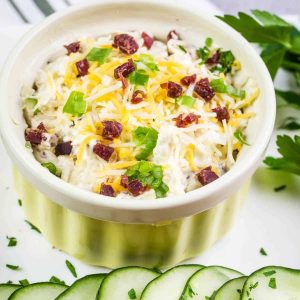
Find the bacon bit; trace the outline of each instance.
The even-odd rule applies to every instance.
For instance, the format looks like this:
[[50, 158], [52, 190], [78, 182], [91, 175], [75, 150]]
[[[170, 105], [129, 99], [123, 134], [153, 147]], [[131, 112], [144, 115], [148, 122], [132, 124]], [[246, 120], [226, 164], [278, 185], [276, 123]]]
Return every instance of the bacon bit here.
[[103, 195], [111, 197], [116, 197], [115, 191], [114, 190], [112, 186], [110, 185], [109, 185], [102, 183], [101, 186], [100, 190], [100, 194]]
[[127, 34], [119, 34], [114, 37], [114, 41], [112, 45], [115, 48], [119, 48], [121, 52], [122, 52], [129, 55], [134, 54], [138, 49], [139, 48], [137, 43], [133, 37]]
[[126, 88], [128, 85], [128, 83], [125, 77], [127, 76], [135, 70], [135, 66], [132, 59], [129, 59], [128, 62], [125, 63], [117, 67], [114, 71], [114, 75], [115, 79], [121, 79], [123, 86], [123, 88]]
[[102, 134], [103, 138], [104, 138], [108, 140], [112, 140], [115, 138], [119, 137], [123, 129], [122, 124], [116, 121], [103, 121], [102, 120], [103, 128], [104, 126]]
[[145, 32], [141, 32], [143, 33], [141, 35], [144, 41], [144, 44], [143, 44], [148, 50], [151, 49], [152, 45], [153, 45], [154, 39]]
[[71, 55], [69, 54], [79, 52], [80, 48], [80, 42], [78, 41], [76, 42], [71, 43], [68, 45], [64, 45], [64, 46], [67, 50], [67, 52], [68, 50], [67, 55]]
[[181, 114], [177, 117], [172, 119], [175, 121], [176, 121], [176, 126], [180, 128], [184, 128], [188, 126], [187, 125], [194, 123], [198, 123], [199, 116], [198, 116], [193, 113], [189, 113], [185, 118], [183, 118], [183, 114]]
[[128, 191], [135, 197], [140, 195], [145, 192], [146, 188], [147, 187], [144, 187], [140, 181], [136, 179], [137, 180], [133, 180], [128, 183]]
[[172, 98], [176, 98], [181, 96], [183, 91], [182, 86], [174, 82], [170, 81], [169, 81], [165, 83], [160, 84], [161, 88], [169, 90], [167, 92], [168, 97]]
[[84, 76], [88, 74], [89, 64], [87, 59], [83, 59], [83, 60], [76, 62], [76, 66], [78, 71], [78, 76]]
[[204, 100], [208, 102], [209, 101], [213, 98], [215, 94], [213, 90], [210, 85], [208, 78], [204, 78], [195, 83], [194, 92], [199, 96], [203, 98]]
[[222, 120], [226, 120], [226, 122], [228, 122], [230, 118], [229, 112], [228, 111], [226, 107], [223, 107], [219, 106], [217, 107], [211, 110], [216, 113], [218, 121], [222, 122]]
[[174, 30], [172, 30], [168, 33], [167, 37], [167, 41], [171, 40], [169, 39], [174, 39], [179, 40], [180, 38], [179, 34]]
[[220, 50], [217, 50], [212, 56], [207, 59], [205, 63], [208, 64], [212, 64], [210, 65], [217, 64], [219, 62], [220, 56]]
[[109, 160], [114, 151], [114, 148], [111, 147], [100, 143], [97, 143], [93, 148], [93, 152], [100, 157], [106, 161], [110, 161]]
[[196, 81], [196, 74], [194, 74], [192, 75], [183, 77], [180, 82], [182, 82], [180, 83], [186, 86], [188, 86]]
[[208, 167], [203, 169], [197, 174], [196, 175], [199, 181], [203, 186], [208, 184], [219, 178], [218, 175], [211, 170], [211, 166]]
[[57, 144], [55, 148], [55, 154], [56, 156], [63, 155], [67, 155], [71, 154], [72, 148], [72, 146], [71, 141], [67, 141], [69, 142], [65, 142]]
[[136, 104], [137, 104], [143, 101], [146, 96], [145, 92], [141, 90], [136, 90], [133, 94], [132, 96], [131, 103]]
[[41, 143], [43, 138], [43, 133], [46, 133], [47, 131], [43, 123], [40, 123], [37, 127], [36, 129], [27, 128], [25, 131], [25, 140], [30, 142], [33, 145], [37, 145]]
[[127, 188], [129, 183], [129, 179], [127, 175], [121, 175], [121, 179], [120, 182], [121, 186], [125, 187], [126, 188]]

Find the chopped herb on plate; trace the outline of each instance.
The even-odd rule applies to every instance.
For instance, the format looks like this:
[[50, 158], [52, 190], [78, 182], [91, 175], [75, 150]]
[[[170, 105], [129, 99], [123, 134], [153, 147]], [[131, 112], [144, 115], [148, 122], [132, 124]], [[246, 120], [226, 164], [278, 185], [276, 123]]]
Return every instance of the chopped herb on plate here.
[[277, 288], [276, 279], [274, 278], [270, 278], [270, 280], [268, 286], [273, 289], [276, 289]]
[[282, 186], [275, 187], [274, 190], [276, 192], [278, 192], [282, 190], [286, 189], [286, 185], [280, 185]]
[[133, 288], [128, 291], [128, 295], [129, 299], [137, 299], [136, 293], [134, 289]]
[[277, 273], [276, 272], [275, 270], [271, 270], [271, 271], [264, 272], [263, 274], [267, 277], [269, 277]]
[[5, 237], [8, 239], [8, 247], [13, 247], [17, 245], [17, 239], [14, 237], [7, 237], [9, 236]]
[[30, 224], [28, 225], [32, 228], [31, 229], [39, 233], [41, 233], [41, 232], [37, 227], [27, 220], [24, 221], [28, 224]]
[[6, 267], [12, 270], [20, 270], [20, 267], [16, 265], [6, 264]]
[[241, 144], [249, 146], [251, 145], [246, 141], [244, 136], [243, 135], [241, 131], [237, 130], [234, 134], [234, 136]]
[[22, 206], [22, 200], [20, 199], [18, 199], [18, 205], [21, 206]]
[[19, 282], [22, 286], [26, 286], [30, 284], [28, 280], [26, 279], [22, 279], [24, 280], [19, 280]]
[[67, 267], [71, 273], [76, 279], [77, 277], [77, 273], [75, 268], [71, 262], [67, 260], [66, 259], [65, 263]]
[[60, 284], [65, 285], [65, 282], [61, 280], [57, 277], [56, 276], [52, 276], [49, 281], [50, 282]]
[[260, 254], [264, 256], [267, 256], [267, 254], [265, 250], [263, 249], [265, 248], [261, 248], [260, 250]]

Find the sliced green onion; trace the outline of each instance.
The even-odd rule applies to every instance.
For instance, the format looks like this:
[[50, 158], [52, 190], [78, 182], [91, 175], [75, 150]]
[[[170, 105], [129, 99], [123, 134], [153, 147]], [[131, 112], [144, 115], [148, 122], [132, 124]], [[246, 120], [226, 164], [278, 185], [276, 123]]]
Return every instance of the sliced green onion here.
[[149, 79], [149, 75], [146, 74], [140, 70], [141, 71], [136, 71], [132, 72], [129, 76], [130, 83], [133, 84], [140, 86], [143, 86], [147, 83]]
[[185, 106], [189, 108], [192, 108], [194, 105], [196, 101], [196, 99], [191, 96], [183, 95], [185, 96], [182, 96], [177, 99], [177, 103], [178, 103]]
[[74, 116], [80, 117], [81, 116], [86, 112], [87, 104], [85, 100], [84, 99], [84, 95], [82, 92], [78, 91], [72, 91], [68, 99], [63, 108], [63, 111], [64, 113], [68, 113]]
[[234, 137], [240, 142], [245, 145], [250, 146], [250, 145], [245, 139], [241, 131], [237, 130], [239, 131], [237, 131], [234, 133]]
[[100, 64], [101, 64], [105, 63], [110, 54], [112, 50], [111, 48], [92, 48], [88, 54], [87, 53], [87, 57], [86, 55], [87, 60], [92, 61], [96, 61]]
[[241, 90], [233, 87], [234, 86], [226, 85], [225, 82], [221, 79], [215, 79], [211, 80], [210, 84], [214, 91], [218, 93], [224, 93], [229, 95], [232, 96], [243, 99], [246, 97], [246, 93], [245, 90]]

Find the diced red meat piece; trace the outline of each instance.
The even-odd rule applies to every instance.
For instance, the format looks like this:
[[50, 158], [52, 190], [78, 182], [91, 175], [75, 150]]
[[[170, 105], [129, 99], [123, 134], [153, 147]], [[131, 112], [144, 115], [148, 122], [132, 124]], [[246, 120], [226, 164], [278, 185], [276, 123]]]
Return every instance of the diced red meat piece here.
[[183, 77], [180, 82], [182, 82], [180, 83], [186, 86], [188, 86], [196, 81], [196, 74], [194, 74], [192, 75]]
[[76, 61], [76, 65], [78, 72], [78, 76], [84, 76], [88, 74], [89, 64], [87, 59], [82, 59], [84, 60], [81, 60], [77, 62]]
[[213, 65], [218, 63], [220, 58], [220, 50], [217, 50], [212, 56], [207, 59], [205, 63], [208, 64], [209, 64]]
[[159, 86], [164, 89], [167, 89], [167, 93], [168, 97], [175, 98], [181, 97], [183, 90], [182, 86], [174, 82], [170, 81], [166, 82], [168, 83], [163, 83]]
[[37, 127], [36, 129], [28, 128], [25, 131], [25, 140], [30, 142], [33, 145], [37, 145], [41, 143], [43, 138], [43, 133], [46, 133], [47, 131], [43, 123], [40, 123]]
[[208, 78], [204, 78], [196, 82], [194, 89], [194, 91], [197, 95], [201, 97], [206, 101], [208, 102], [209, 101], [213, 98], [215, 94], [211, 86], [210, 85]]
[[63, 142], [56, 145], [55, 150], [55, 154], [56, 156], [63, 155], [70, 155], [72, 151], [72, 146], [71, 141], [67, 141], [69, 142]]
[[218, 175], [211, 170], [211, 166], [208, 167], [203, 169], [197, 174], [196, 175], [199, 181], [203, 186], [208, 184], [219, 178]]
[[137, 180], [133, 180], [128, 183], [128, 191], [135, 197], [140, 195], [145, 192], [146, 188], [146, 187], [142, 185], [142, 184], [139, 180], [135, 179]]
[[143, 101], [146, 96], [145, 92], [141, 90], [136, 90], [133, 94], [131, 99], [131, 103], [136, 104], [137, 104]]
[[117, 67], [114, 71], [114, 75], [115, 79], [121, 79], [123, 86], [123, 88], [126, 88], [128, 85], [127, 81], [125, 77], [126, 77], [135, 70], [135, 66], [132, 59], [129, 59], [127, 62]]
[[179, 34], [174, 30], [172, 30], [168, 33], [167, 37], [167, 41], [169, 41], [171, 39], [175, 39], [179, 40], [180, 38]]
[[67, 49], [67, 53], [69, 56], [72, 52], [73, 53], [79, 52], [80, 48], [80, 42], [78, 41], [76, 42], [70, 43], [69, 45], [65, 45], [63, 46]]
[[135, 39], [131, 36], [127, 34], [119, 34], [114, 37], [114, 41], [112, 45], [113, 47], [121, 49], [120, 50], [120, 51], [126, 54], [130, 55], [135, 53], [138, 49], [138, 45]]
[[145, 32], [141, 32], [143, 33], [141, 35], [144, 41], [144, 45], [148, 50], [151, 49], [152, 45], [153, 45], [154, 39]]
[[107, 184], [102, 183], [101, 186], [100, 190], [100, 194], [103, 195], [111, 197], [115, 197], [116, 195], [114, 190], [112, 186]]
[[127, 175], [121, 175], [121, 179], [120, 182], [121, 186], [125, 187], [126, 188], [127, 188], [129, 183], [129, 179]]
[[97, 143], [93, 148], [93, 152], [100, 157], [106, 161], [110, 161], [109, 160], [114, 151], [114, 148], [111, 147], [100, 143]]
[[222, 120], [226, 120], [226, 122], [228, 122], [230, 118], [229, 112], [228, 111], [226, 107], [223, 107], [219, 106], [217, 107], [211, 110], [216, 113], [218, 121], [222, 122]]
[[122, 124], [116, 121], [102, 121], [103, 126], [102, 137], [108, 140], [112, 140], [115, 138], [119, 137], [121, 133], [123, 128]]
[[189, 113], [186, 117], [183, 117], [183, 114], [181, 114], [177, 117], [172, 120], [176, 121], [176, 126], [180, 128], [184, 128], [193, 123], [198, 123], [199, 116], [198, 116], [193, 113]]

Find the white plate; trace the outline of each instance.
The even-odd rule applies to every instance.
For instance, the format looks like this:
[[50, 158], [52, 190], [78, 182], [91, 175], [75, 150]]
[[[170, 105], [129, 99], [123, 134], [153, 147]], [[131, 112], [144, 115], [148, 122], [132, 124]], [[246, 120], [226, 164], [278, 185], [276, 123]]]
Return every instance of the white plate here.
[[[231, 232], [206, 253], [189, 261], [207, 265], [222, 265], [236, 269], [247, 274], [262, 266], [269, 265], [281, 265], [300, 269], [300, 240], [299, 236], [300, 220], [300, 177], [293, 176], [279, 172], [265, 170], [261, 168], [256, 173], [253, 179], [249, 195], [244, 208]], [[48, 280], [53, 274], [70, 284], [74, 279], [65, 265], [65, 259], [69, 260], [74, 264], [79, 277], [91, 273], [102, 272], [106, 269], [88, 266], [69, 256], [55, 249], [39, 234], [31, 230], [24, 220], [24, 214], [18, 205], [17, 196], [13, 188], [11, 176], [11, 164], [0, 141], [0, 271], [0, 282], [11, 280], [15, 282], [26, 277], [30, 282]], [[3, 61], [16, 40], [28, 29], [24, 26], [0, 30], [0, 65]], [[289, 84], [289, 78], [283, 71], [278, 78], [278, 83], [284, 87]], [[7, 247], [6, 235], [16, 237], [18, 241], [17, 247]], [[268, 150], [268, 154], [277, 154], [274, 137]], [[15, 271], [5, 268], [6, 264], [19, 265], [23, 270]], [[284, 184], [288, 185], [286, 189], [280, 192], [274, 192], [273, 188]], [[264, 257], [258, 252], [262, 246], [269, 255]]]

